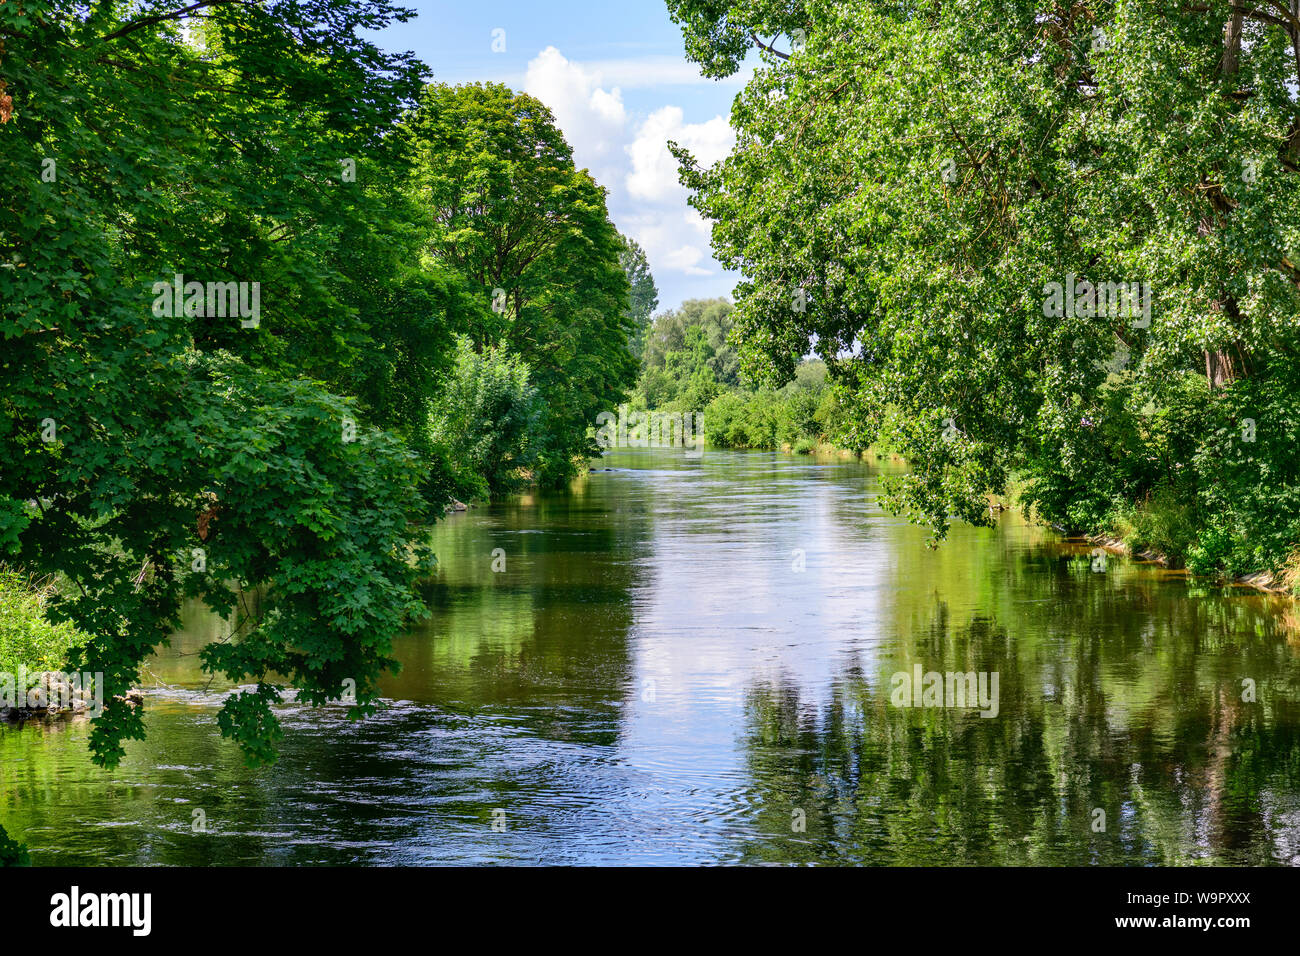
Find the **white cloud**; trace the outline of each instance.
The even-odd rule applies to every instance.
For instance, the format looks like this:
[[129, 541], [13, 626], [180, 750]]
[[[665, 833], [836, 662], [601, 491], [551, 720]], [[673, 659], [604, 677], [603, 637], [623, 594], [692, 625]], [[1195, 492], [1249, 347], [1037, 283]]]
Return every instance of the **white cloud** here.
[[680, 207], [652, 208], [641, 207], [636, 215], [630, 217], [628, 227], [630, 232], [645, 249], [653, 270], [667, 269], [698, 277], [717, 274], [715, 269], [705, 267], [716, 265], [709, 254], [710, 226], [695, 210], [684, 206]]
[[678, 164], [666, 145], [670, 140], [684, 146], [704, 165], [712, 164], [727, 154], [734, 143], [734, 132], [722, 115], [700, 124], [685, 124], [683, 110], [676, 106], [665, 106], [652, 113], [640, 126], [626, 150], [631, 164], [625, 182], [627, 194], [640, 205], [634, 235], [645, 248], [653, 268], [674, 270], [693, 277], [713, 276], [716, 272], [716, 264], [709, 254], [710, 226], [697, 211], [687, 205], [688, 190], [678, 182]]
[[600, 182], [616, 170], [618, 148], [623, 140], [627, 117], [620, 88], [606, 89], [600, 86], [600, 75], [578, 63], [567, 60], [554, 46], [546, 48], [528, 64], [523, 89], [550, 107], [574, 152], [578, 165], [590, 168]]
[[608, 188], [611, 214], [621, 230], [642, 244], [657, 278], [667, 278], [666, 273], [695, 278], [719, 275], [719, 271], [709, 252], [709, 225], [686, 203], [688, 191], [678, 183], [677, 163], [666, 146], [669, 139], [686, 146], [701, 163], [711, 164], [729, 153], [735, 138], [726, 118], [719, 115], [704, 123], [688, 124], [680, 106], [664, 105], [638, 123], [625, 106], [621, 89], [692, 83], [700, 80], [696, 67], [679, 58], [656, 57], [584, 62], [568, 60], [556, 47], [547, 47], [528, 63], [522, 89], [548, 105], [573, 149], [577, 166], [588, 168], [599, 183]]
[[641, 241], [647, 252], [647, 256], [653, 265], [658, 264], [662, 267], [679, 271], [692, 276], [707, 276], [713, 274], [713, 270], [702, 267], [699, 263], [706, 258], [706, 253], [694, 244], [674, 245], [676, 238], [662, 225], [651, 224], [641, 230]]
[[688, 149], [702, 165], [710, 165], [725, 156], [734, 144], [734, 133], [725, 117], [717, 116], [703, 124], [685, 124], [682, 110], [675, 106], [665, 106], [652, 114], [641, 126], [634, 140], [627, 148], [633, 166], [627, 177], [628, 192], [635, 198], [653, 202], [685, 201], [686, 191], [678, 182], [678, 165], [666, 143], [673, 141]]

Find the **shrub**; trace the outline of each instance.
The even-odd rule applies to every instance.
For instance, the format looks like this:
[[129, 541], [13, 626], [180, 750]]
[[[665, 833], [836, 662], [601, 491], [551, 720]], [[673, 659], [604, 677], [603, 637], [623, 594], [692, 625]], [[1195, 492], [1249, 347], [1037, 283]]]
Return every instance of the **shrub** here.
[[782, 439], [793, 444], [803, 439], [813, 440], [820, 436], [821, 430], [817, 416], [820, 400], [820, 391], [814, 388], [791, 385], [783, 390], [781, 409], [781, 423]]
[[1114, 520], [1115, 529], [1133, 552], [1153, 551], [1167, 558], [1171, 568], [1184, 566], [1197, 541], [1198, 524], [1195, 504], [1180, 500], [1170, 489], [1161, 489], [1145, 500], [1124, 509]]
[[1192, 457], [1203, 524], [1199, 543], [1188, 563], [1194, 570], [1217, 571], [1232, 575], [1281, 569], [1300, 541], [1300, 423], [1296, 422], [1294, 397], [1300, 389], [1295, 370], [1280, 368], [1271, 374], [1234, 382], [1207, 411], [1205, 436]]
[[452, 473], [453, 491], [457, 497], [471, 499], [502, 495], [524, 484], [543, 451], [540, 444], [542, 409], [538, 392], [530, 383], [527, 363], [502, 348], [489, 348], [480, 354], [468, 338], [459, 339], [454, 371], [435, 402], [430, 422], [430, 442], [437, 454], [444, 458]]
[[[722, 392], [705, 409], [705, 432], [710, 444], [719, 447], [762, 449], [775, 449], [785, 444], [802, 444], [810, 451], [823, 433], [820, 416], [823, 404], [824, 368], [817, 362], [800, 367], [800, 378], [778, 390], [763, 388], [755, 390], [736, 389]], [[812, 366], [811, 373], [802, 371]]]
[[86, 644], [87, 636], [67, 623], [51, 623], [45, 616], [45, 606], [54, 589], [50, 581], [36, 582], [15, 570], [0, 566], [0, 672], [15, 673], [21, 665], [30, 671], [64, 670], [69, 650]]
[[710, 445], [716, 447], [744, 447], [748, 439], [744, 421], [746, 410], [745, 401], [738, 392], [725, 392], [714, 399], [707, 407], [704, 413], [704, 423], [705, 437]]

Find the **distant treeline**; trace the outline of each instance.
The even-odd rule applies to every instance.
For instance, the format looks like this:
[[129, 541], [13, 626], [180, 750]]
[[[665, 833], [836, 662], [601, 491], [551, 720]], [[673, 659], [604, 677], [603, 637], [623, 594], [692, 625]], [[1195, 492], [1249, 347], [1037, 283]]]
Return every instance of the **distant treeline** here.
[[802, 361], [795, 369], [793, 380], [779, 388], [752, 386], [742, 380], [739, 357], [727, 337], [732, 328], [733, 307], [728, 299], [687, 300], [680, 308], [657, 315], [643, 342], [641, 375], [630, 401], [633, 408], [701, 415], [705, 439], [714, 448], [783, 449], [806, 454], [821, 445], [837, 444], [854, 451], [836, 392], [828, 383], [825, 363], [819, 360]]

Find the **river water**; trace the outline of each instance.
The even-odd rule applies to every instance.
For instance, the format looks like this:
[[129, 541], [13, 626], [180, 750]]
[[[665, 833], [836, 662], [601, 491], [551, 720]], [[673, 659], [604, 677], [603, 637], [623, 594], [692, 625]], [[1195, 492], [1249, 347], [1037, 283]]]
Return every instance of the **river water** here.
[[[384, 681], [385, 710], [359, 723], [337, 708], [282, 707], [285, 736], [277, 766], [251, 771], [214, 725], [223, 692], [197, 670], [196, 650], [227, 626], [197, 606], [185, 609], [185, 629], [147, 665], [147, 736], [112, 774], [89, 763], [85, 720], [0, 729], [0, 822], [30, 847], [35, 864], [682, 864], [715, 863], [932, 864], [1179, 864], [1203, 862], [1300, 865], [1300, 634], [1289, 603], [1246, 590], [1204, 587], [1156, 567], [1112, 558], [1098, 571], [1087, 549], [1006, 513], [992, 530], [957, 526], [939, 549], [926, 548], [926, 532], [880, 510], [874, 464], [763, 453], [709, 451], [696, 461], [669, 450], [619, 450], [565, 493], [529, 495], [451, 516], [432, 531], [441, 568], [427, 595], [433, 617], [397, 644], [403, 672]], [[905, 707], [918, 673], [971, 673], [997, 691], [995, 708], [919, 695]]]

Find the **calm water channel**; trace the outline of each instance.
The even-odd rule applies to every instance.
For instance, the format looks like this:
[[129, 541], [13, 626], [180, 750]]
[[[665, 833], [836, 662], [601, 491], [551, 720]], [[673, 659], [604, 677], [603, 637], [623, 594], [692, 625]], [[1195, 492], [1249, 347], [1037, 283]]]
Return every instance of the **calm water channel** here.
[[[701, 460], [652, 450], [615, 452], [567, 493], [526, 496], [452, 516], [432, 531], [442, 569], [427, 594], [434, 616], [396, 647], [405, 669], [385, 682], [386, 710], [355, 724], [338, 708], [283, 707], [282, 761], [272, 769], [248, 770], [214, 725], [223, 690], [198, 673], [196, 650], [226, 627], [199, 607], [186, 608], [186, 628], [148, 666], [147, 742], [128, 744], [128, 759], [111, 775], [89, 763], [85, 721], [0, 729], [0, 817], [40, 864], [808, 863], [875, 864], [1300, 863], [1300, 628], [1288, 603], [1242, 589], [1207, 588], [1151, 566], [1111, 559], [1104, 573], [1093, 572], [1088, 551], [1008, 513], [993, 531], [958, 527], [939, 550], [927, 550], [924, 531], [885, 514], [876, 502], [875, 468], [859, 462], [709, 450]], [[894, 706], [893, 695], [920, 670], [997, 675], [997, 716], [968, 707]]]

